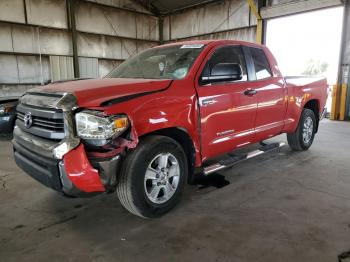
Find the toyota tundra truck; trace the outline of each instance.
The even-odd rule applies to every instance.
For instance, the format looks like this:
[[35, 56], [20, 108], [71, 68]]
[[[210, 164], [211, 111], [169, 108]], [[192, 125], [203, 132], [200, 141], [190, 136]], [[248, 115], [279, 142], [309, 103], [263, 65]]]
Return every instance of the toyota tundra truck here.
[[[13, 140], [14, 158], [18, 166], [39, 182], [68, 196], [81, 197], [116, 191], [121, 204], [133, 214], [148, 218], [160, 216], [175, 206], [179, 201], [185, 185], [193, 180], [194, 175], [207, 175], [282, 145], [278, 143], [267, 144], [262, 141], [283, 133], [287, 133], [287, 140], [291, 150], [302, 151], [309, 149], [317, 132], [327, 97], [327, 79], [308, 77], [283, 77], [271, 52], [264, 46], [246, 42], [226, 40], [181, 42], [158, 46], [144, 51], [121, 64], [102, 79], [74, 79], [70, 81], [56, 82], [30, 90], [21, 97], [17, 109], [17, 117]], [[247, 154], [235, 155], [233, 151], [261, 142], [261, 148]]]

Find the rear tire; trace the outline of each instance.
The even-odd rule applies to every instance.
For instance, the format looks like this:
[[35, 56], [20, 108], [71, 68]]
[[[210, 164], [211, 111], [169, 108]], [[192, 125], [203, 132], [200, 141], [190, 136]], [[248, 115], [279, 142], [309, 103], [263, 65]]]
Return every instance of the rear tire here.
[[137, 147], [128, 153], [122, 167], [117, 188], [117, 195], [122, 205], [130, 212], [140, 217], [149, 218], [158, 217], [172, 209], [180, 200], [188, 175], [187, 158], [181, 146], [174, 140], [168, 137], [162, 136], [149, 136], [140, 141]]
[[316, 131], [317, 123], [316, 117], [313, 111], [309, 109], [305, 108], [302, 112], [299, 123], [297, 129], [294, 133], [288, 134], [287, 133], [287, 137], [288, 143], [291, 149], [295, 151], [304, 151], [309, 149], [313, 142]]

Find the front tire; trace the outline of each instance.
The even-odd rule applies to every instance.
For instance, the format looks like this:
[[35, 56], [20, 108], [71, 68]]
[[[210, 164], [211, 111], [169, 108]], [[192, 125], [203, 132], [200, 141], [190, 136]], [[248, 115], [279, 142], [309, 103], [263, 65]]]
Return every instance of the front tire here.
[[313, 111], [309, 109], [305, 108], [302, 112], [298, 126], [297, 130], [293, 133], [289, 134], [287, 134], [287, 137], [288, 143], [291, 149], [295, 151], [304, 151], [309, 149], [313, 142], [316, 131], [317, 123], [316, 117]]
[[130, 151], [127, 156], [122, 167], [119, 182], [117, 186], [117, 195], [122, 205], [130, 212], [138, 216], [148, 218], [157, 217], [167, 212], [175, 206], [180, 200], [187, 178], [188, 169], [186, 156], [181, 146], [174, 140], [168, 137], [162, 136], [151, 136], [143, 139], [134, 150]]

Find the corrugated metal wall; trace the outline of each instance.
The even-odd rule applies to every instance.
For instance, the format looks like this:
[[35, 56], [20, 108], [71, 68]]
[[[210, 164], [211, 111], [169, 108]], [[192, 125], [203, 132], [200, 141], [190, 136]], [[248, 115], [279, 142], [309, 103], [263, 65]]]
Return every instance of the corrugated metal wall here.
[[[74, 74], [73, 63], [73, 53], [71, 32], [68, 25], [67, 0], [0, 0], [0, 95], [8, 95], [21, 94], [30, 87], [61, 79], [73, 78]], [[80, 77], [102, 77], [122, 61], [142, 50], [157, 45], [159, 41], [158, 18], [154, 16], [147, 10], [132, 0], [78, 0], [76, 8], [77, 47], [79, 57]]]
[[[62, 79], [68, 79], [74, 77], [72, 39], [67, 10], [67, 0], [0, 0], [0, 95], [10, 95], [12, 89], [14, 94], [21, 94], [30, 87]], [[77, 0], [76, 11], [77, 49], [79, 59], [80, 77], [102, 77], [124, 60], [143, 50], [159, 44], [159, 19], [135, 1], [131, 0]], [[254, 41], [256, 28], [256, 20], [251, 13], [246, 0], [227, 0], [222, 2], [189, 9], [164, 17], [163, 34], [165, 42], [195, 39], [234, 39]]]
[[196, 39], [229, 39], [251, 41], [255, 41], [256, 24], [257, 22], [254, 16], [251, 12], [248, 4], [246, 0], [229, 0], [210, 4], [204, 6], [183, 11], [183, 12], [167, 16], [164, 20], [164, 41], [174, 41]]
[[57, 81], [63, 79], [69, 79], [74, 78], [73, 59], [72, 57], [68, 56], [50, 56], [50, 74], [51, 78], [49, 78], [53, 81]]

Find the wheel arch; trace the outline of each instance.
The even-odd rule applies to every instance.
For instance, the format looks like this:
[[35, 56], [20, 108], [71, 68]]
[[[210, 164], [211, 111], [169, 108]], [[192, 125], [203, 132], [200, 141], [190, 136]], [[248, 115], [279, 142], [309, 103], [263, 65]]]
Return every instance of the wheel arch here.
[[150, 136], [155, 135], [160, 135], [168, 137], [173, 139], [179, 143], [183, 149], [186, 155], [186, 157], [188, 161], [188, 183], [191, 183], [194, 173], [195, 169], [196, 157], [196, 152], [194, 144], [189, 134], [185, 128], [177, 127], [171, 127], [167, 128], [161, 129], [147, 133], [139, 137], [139, 139]]
[[320, 115], [320, 104], [319, 100], [315, 99], [310, 99], [312, 100], [307, 101], [304, 106], [303, 108], [309, 109], [313, 111], [315, 115], [317, 121], [316, 126], [316, 133], [317, 133], [319, 125]]

